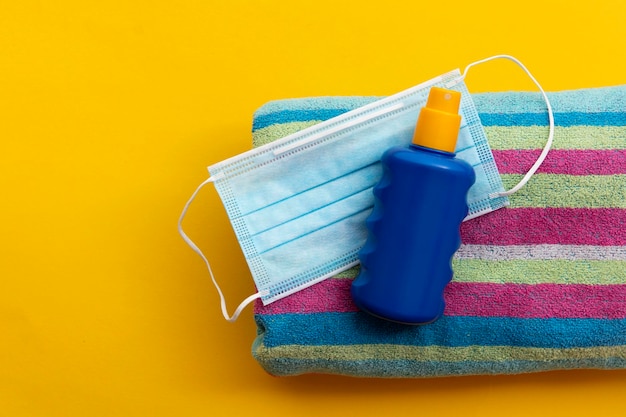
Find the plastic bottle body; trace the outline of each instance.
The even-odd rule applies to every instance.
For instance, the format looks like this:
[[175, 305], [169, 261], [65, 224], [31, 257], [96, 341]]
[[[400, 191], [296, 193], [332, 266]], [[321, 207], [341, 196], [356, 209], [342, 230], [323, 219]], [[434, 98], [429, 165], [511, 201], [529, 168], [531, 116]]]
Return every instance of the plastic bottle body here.
[[445, 305], [442, 292], [453, 276], [451, 262], [454, 254], [461, 244], [459, 227], [468, 212], [467, 193], [475, 179], [473, 168], [450, 153], [412, 145], [407, 148], [396, 147], [389, 150], [382, 157], [384, 172], [383, 178], [374, 189], [376, 200], [373, 211], [366, 222], [369, 233], [367, 241], [360, 253], [361, 271], [353, 283], [351, 290], [353, 299], [359, 308], [373, 315], [397, 322], [409, 324], [425, 324], [436, 320], [443, 312]]

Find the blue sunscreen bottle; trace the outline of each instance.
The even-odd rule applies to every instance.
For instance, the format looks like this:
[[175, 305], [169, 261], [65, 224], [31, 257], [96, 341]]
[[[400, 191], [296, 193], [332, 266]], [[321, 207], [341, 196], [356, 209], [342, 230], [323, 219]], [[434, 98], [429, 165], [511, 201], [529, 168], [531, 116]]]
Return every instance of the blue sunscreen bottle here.
[[467, 192], [476, 179], [473, 168], [466, 162], [455, 157], [454, 152], [462, 118], [458, 113], [461, 96], [459, 92], [433, 87], [430, 91], [426, 106], [420, 110], [412, 144], [407, 147], [394, 147], [385, 152], [382, 158], [384, 173], [379, 183], [374, 187], [375, 203], [373, 211], [366, 221], [369, 234], [366, 242], [359, 254], [362, 269], [351, 285], [352, 298], [360, 309], [377, 317], [405, 324], [428, 324], [442, 315], [445, 305], [442, 292], [453, 276], [451, 261], [460, 244], [460, 224], [468, 213]]

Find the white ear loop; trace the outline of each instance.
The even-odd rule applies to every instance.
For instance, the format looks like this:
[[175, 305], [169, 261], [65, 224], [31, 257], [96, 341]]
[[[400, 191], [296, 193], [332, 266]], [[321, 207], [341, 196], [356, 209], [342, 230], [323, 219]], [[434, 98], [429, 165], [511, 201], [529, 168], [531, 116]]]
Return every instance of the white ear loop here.
[[541, 93], [546, 104], [549, 120], [549, 132], [547, 141], [540, 155], [536, 161], [519, 183], [508, 191], [490, 194], [490, 197], [500, 197], [509, 196], [518, 191], [527, 183], [544, 161], [552, 145], [554, 134], [554, 119], [552, 107], [546, 94], [541, 86], [526, 67], [517, 59], [508, 55], [497, 55], [468, 64], [462, 75], [462, 79], [465, 79], [468, 71], [473, 66], [497, 59], [507, 59], [517, 64], [529, 77], [538, 88]]
[[178, 222], [178, 230], [184, 241], [202, 258], [206, 265], [213, 283], [219, 295], [222, 313], [225, 319], [229, 322], [233, 322], [237, 320], [244, 308], [255, 300], [269, 293], [265, 291], [258, 292], [246, 298], [236, 309], [232, 316], [229, 316], [226, 304], [225, 298], [214, 276], [212, 269], [208, 260], [197, 245], [191, 240], [183, 230], [182, 226], [182, 222], [187, 212], [190, 205], [196, 197], [200, 190], [207, 184], [215, 181], [216, 178], [210, 177], [199, 185], [185, 205]]

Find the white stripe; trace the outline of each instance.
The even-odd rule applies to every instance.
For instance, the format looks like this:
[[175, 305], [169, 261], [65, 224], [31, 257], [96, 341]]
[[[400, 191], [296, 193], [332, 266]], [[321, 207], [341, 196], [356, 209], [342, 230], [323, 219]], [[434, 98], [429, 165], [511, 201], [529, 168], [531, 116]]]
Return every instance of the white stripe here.
[[461, 259], [506, 260], [550, 260], [554, 259], [575, 260], [615, 260], [622, 261], [626, 260], [626, 246], [603, 246], [581, 245], [557, 245], [545, 244], [543, 245], [526, 245], [504, 246], [476, 245], [462, 245], [456, 253], [454, 258]]

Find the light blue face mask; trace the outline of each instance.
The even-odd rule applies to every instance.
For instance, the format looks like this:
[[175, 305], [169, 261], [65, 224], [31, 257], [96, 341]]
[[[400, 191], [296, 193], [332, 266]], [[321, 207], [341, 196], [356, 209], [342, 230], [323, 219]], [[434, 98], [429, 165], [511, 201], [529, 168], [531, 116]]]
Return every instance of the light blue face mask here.
[[[210, 166], [210, 178], [200, 185], [187, 203], [179, 221], [179, 231], [187, 243], [204, 259], [221, 299], [222, 311], [227, 320], [234, 321], [246, 305], [258, 298], [267, 304], [296, 292], [358, 264], [358, 253], [367, 238], [365, 221], [374, 204], [372, 189], [383, 174], [379, 158], [389, 147], [407, 145], [411, 142], [419, 111], [425, 105], [430, 88], [436, 86], [460, 91], [462, 95], [460, 110], [462, 122], [455, 154], [475, 167], [476, 181], [468, 194], [469, 219], [485, 214], [508, 205], [508, 196], [523, 186], [538, 168], [550, 148], [553, 134], [552, 112], [547, 97], [539, 85], [520, 62], [510, 56], [497, 56], [469, 65], [463, 74], [456, 70], [389, 97], [369, 104], [263, 146]], [[511, 59], [522, 67], [540, 89], [547, 104], [551, 127], [547, 144], [539, 159], [518, 185], [509, 191], [505, 191], [476, 109], [463, 80], [471, 66], [496, 58]], [[242, 302], [232, 317], [228, 314], [222, 293], [213, 275], [210, 264], [202, 252], [183, 231], [181, 224], [188, 207], [202, 187], [212, 182], [221, 198], [254, 279], [258, 292]]]

